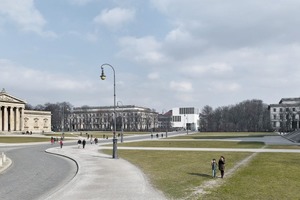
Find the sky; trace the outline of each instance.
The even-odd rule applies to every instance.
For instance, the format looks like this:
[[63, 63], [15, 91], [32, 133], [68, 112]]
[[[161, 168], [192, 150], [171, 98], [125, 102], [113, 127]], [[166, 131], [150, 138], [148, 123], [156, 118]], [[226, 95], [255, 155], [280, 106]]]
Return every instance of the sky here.
[[[133, 105], [151, 108], [160, 113], [165, 112], [175, 107], [195, 107], [201, 110], [206, 104], [214, 108], [236, 104], [246, 100], [259, 99], [268, 104], [278, 103], [281, 98], [299, 97], [300, 73], [300, 0], [251, 0], [246, 1], [232, 0], [81, 0], [0, 0], [0, 89], [5, 88], [6, 92], [34, 106], [47, 103], [68, 102], [77, 107], [86, 105], [91, 106], [113, 106], [114, 75], [111, 66], [115, 69], [116, 98], [119, 105]], [[103, 64], [106, 81], [100, 80], [101, 66]]]

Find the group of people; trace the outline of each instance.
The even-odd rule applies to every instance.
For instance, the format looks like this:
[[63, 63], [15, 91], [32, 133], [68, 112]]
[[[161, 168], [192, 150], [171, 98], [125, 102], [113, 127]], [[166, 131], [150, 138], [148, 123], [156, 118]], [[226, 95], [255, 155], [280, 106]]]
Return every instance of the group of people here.
[[211, 163], [212, 169], [212, 176], [215, 178], [216, 177], [217, 169], [219, 169], [221, 174], [221, 178], [225, 177], [224, 176], [225, 170], [225, 158], [224, 156], [220, 156], [220, 158], [217, 164], [216, 159], [212, 159]]

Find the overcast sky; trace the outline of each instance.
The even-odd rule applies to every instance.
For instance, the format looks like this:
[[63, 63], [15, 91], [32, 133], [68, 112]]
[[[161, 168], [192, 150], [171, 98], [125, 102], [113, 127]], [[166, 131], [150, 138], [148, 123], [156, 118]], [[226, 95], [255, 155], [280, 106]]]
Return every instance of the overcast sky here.
[[116, 71], [116, 89], [117, 101], [121, 101], [123, 105], [134, 105], [152, 108], [160, 112], [164, 112], [175, 107], [192, 106], [201, 109], [207, 104], [214, 108], [235, 104], [248, 99], [259, 99], [268, 104], [278, 103], [281, 98], [299, 97], [300, 77], [300, 0], [250, 0], [246, 1], [236, 0], [73, 0], [0, 0], [0, 89], [5, 88], [7, 93], [24, 100], [31, 105], [68, 101], [75, 106], [113, 106], [113, 71], [108, 66], [104, 67], [107, 78], [104, 82], [99, 78], [102, 64], [110, 63]]

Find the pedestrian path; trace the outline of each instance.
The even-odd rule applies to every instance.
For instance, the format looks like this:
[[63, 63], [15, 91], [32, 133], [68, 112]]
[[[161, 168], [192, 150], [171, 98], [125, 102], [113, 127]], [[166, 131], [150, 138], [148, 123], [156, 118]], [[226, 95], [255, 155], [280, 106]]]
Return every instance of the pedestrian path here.
[[82, 147], [78, 149], [77, 145], [75, 146], [65, 146], [62, 148], [57, 147], [46, 150], [49, 153], [65, 156], [70, 158], [76, 161], [78, 165], [78, 173], [68, 184], [63, 187], [58, 189], [55, 193], [43, 199], [52, 200], [88, 200], [99, 199], [103, 200], [108, 199], [121, 200], [125, 199], [136, 200], [144, 199], [151, 200], [163, 200], [167, 198], [159, 191], [158, 191], [151, 186], [145, 176], [141, 171], [141, 170], [125, 160], [121, 159], [113, 159], [108, 155], [100, 153], [98, 145], [87, 145], [84, 150]]

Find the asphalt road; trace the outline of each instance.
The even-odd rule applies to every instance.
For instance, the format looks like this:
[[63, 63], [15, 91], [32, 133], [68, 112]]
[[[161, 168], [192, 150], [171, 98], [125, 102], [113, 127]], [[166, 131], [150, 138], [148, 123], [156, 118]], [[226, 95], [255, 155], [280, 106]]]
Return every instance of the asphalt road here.
[[45, 153], [45, 149], [51, 148], [51, 145], [33, 145], [35, 146], [12, 147], [7, 148], [3, 147], [0, 148], [0, 152], [6, 152], [6, 154], [13, 162], [12, 166], [0, 175], [0, 200], [26, 200], [43, 199], [43, 196], [53, 192], [56, 189], [72, 179], [76, 173], [77, 169], [75, 162], [65, 158]]

